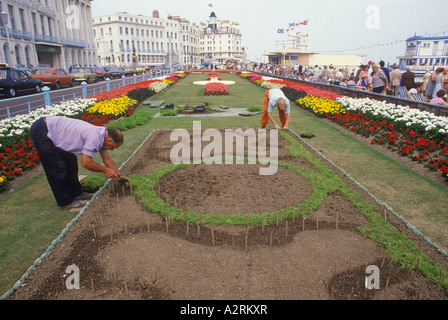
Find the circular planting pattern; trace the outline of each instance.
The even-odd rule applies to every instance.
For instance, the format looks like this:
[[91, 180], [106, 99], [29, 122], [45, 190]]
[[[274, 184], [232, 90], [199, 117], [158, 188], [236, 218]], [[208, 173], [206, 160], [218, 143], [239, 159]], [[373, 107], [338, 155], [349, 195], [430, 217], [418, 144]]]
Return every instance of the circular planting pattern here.
[[[230, 165], [232, 164], [212, 165], [200, 165], [183, 167], [163, 176], [159, 180], [160, 191], [159, 195], [166, 203], [179, 209], [190, 210], [196, 213], [207, 214], [232, 215], [236, 213], [255, 215], [255, 214], [275, 212], [294, 206], [305, 201], [312, 193], [312, 189], [308, 181], [300, 175], [280, 166], [274, 176], [259, 176], [259, 165], [242, 164]], [[277, 201], [280, 197], [282, 201]]]
[[230, 164], [172, 165], [161, 169], [145, 177], [132, 177], [136, 188], [138, 188], [137, 195], [149, 211], [170, 216], [171, 219], [178, 221], [196, 222], [199, 214], [203, 223], [232, 224], [251, 224], [272, 223], [277, 220], [279, 213], [283, 217], [290, 217], [297, 215], [300, 210], [300, 205], [308, 201], [323, 200], [323, 194], [313, 193], [313, 189], [308, 180], [292, 170], [296, 167], [280, 162], [277, 173], [273, 176], [259, 176], [260, 165], [244, 164]]
[[[342, 299], [448, 299], [441, 274], [447, 263], [436, 251], [359, 188], [340, 172], [328, 166], [301, 142], [285, 131], [279, 133], [278, 172], [273, 176], [259, 176], [260, 164], [172, 164], [169, 155], [174, 143], [170, 141], [171, 131], [154, 131], [121, 171], [132, 179], [132, 188], [111, 181], [68, 232], [62, 242], [55, 247], [49, 257], [41, 262], [26, 280], [26, 285], [18, 288], [10, 299], [133, 299], [178, 300], [204, 299], [209, 300], [274, 299]], [[368, 265], [376, 265], [381, 273], [379, 290], [367, 290], [364, 285]], [[65, 285], [68, 278], [66, 267], [75, 263], [79, 267], [81, 277], [80, 290], [68, 290]]]

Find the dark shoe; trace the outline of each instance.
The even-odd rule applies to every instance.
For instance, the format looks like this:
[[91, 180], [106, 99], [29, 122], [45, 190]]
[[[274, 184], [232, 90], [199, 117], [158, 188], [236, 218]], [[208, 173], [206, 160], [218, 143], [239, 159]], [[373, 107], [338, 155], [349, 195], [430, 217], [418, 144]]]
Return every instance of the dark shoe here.
[[75, 199], [80, 200], [90, 200], [92, 197], [94, 195], [86, 192], [82, 192], [81, 194], [75, 197]]
[[266, 129], [266, 126], [262, 126], [261, 129]]

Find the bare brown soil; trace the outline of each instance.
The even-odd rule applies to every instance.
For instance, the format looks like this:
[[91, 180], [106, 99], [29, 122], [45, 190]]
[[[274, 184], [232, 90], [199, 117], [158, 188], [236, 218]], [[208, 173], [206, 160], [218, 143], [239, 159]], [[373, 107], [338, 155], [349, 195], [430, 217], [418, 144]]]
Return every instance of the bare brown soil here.
[[[71, 300], [100, 299], [211, 300], [328, 300], [332, 299], [407, 300], [447, 300], [447, 293], [418, 272], [402, 271], [391, 265], [381, 246], [356, 232], [356, 228], [368, 223], [362, 214], [340, 194], [334, 193], [328, 196], [325, 203], [309, 216], [280, 221], [279, 225], [255, 226], [200, 225], [169, 221], [157, 214], [147, 211], [128, 190], [123, 191], [111, 182], [108, 189], [100, 194], [70, 229], [64, 238], [27, 278], [24, 285], [15, 291], [10, 299], [19, 300], [38, 299]], [[259, 164], [229, 165], [216, 164], [188, 166], [161, 177], [160, 197], [172, 205], [201, 213], [224, 214], [230, 212], [248, 213], [273, 211], [305, 201], [312, 191], [307, 180], [287, 169], [280, 168], [275, 176], [265, 177], [258, 175]], [[125, 175], [142, 175], [152, 172], [170, 164], [169, 153], [173, 144], [170, 140], [170, 131], [155, 131], [144, 145], [122, 170]], [[436, 262], [446, 265], [448, 260], [391, 215], [388, 219], [390, 223], [403, 232]], [[380, 290], [367, 290], [364, 286], [367, 265], [380, 266]], [[68, 290], [65, 285], [67, 277], [66, 268], [75, 263], [80, 269], [81, 289]], [[287, 142], [279, 135], [280, 160], [315, 170], [306, 160], [293, 157], [283, 147]], [[383, 214], [384, 209], [361, 191], [357, 190]], [[352, 189], [357, 187], [339, 172], [334, 170]]]

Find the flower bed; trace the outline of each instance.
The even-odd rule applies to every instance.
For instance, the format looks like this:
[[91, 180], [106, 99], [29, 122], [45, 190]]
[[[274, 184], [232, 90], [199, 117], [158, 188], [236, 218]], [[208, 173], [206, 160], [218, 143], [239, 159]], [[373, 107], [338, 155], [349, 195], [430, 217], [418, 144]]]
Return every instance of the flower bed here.
[[92, 106], [96, 103], [96, 99], [77, 99], [50, 106], [39, 108], [27, 114], [20, 115], [7, 119], [0, 120], [0, 151], [7, 147], [9, 147], [28, 137], [29, 137], [29, 129], [33, 123], [41, 117], [50, 116], [65, 116], [75, 118], [80, 118], [86, 109]]
[[211, 80], [213, 78], [218, 78], [216, 79], [221, 80], [221, 78], [217, 72], [209, 72], [208, 78], [206, 79]]
[[116, 119], [126, 114], [127, 110], [130, 109], [132, 114], [134, 108], [138, 103], [143, 101], [155, 94], [165, 89], [169, 86], [175, 83], [180, 79], [186, 75], [180, 72], [171, 74], [162, 79], [162, 78], [147, 80], [134, 84], [127, 85], [120, 88], [89, 97], [94, 98], [99, 102], [93, 108], [89, 108], [83, 116], [82, 119], [92, 124], [102, 126], [107, 125], [112, 119]]
[[162, 91], [168, 87], [169, 87], [170, 83], [167, 81], [158, 81], [154, 82], [149, 85], [149, 89], [152, 90], [156, 93], [158, 93]]
[[214, 71], [210, 69], [194, 69], [190, 70], [184, 70], [183, 73], [187, 75], [191, 73], [208, 73], [212, 72], [223, 73], [239, 73], [239, 71], [235, 70], [230, 70], [222, 69], [214, 70]]
[[316, 88], [310, 85], [299, 83], [292, 81], [280, 79], [276, 79], [271, 77], [264, 77], [256, 74], [250, 73], [242, 72], [237, 75], [243, 78], [248, 80], [266, 89], [278, 88], [282, 88], [287, 87], [294, 90], [298, 91], [302, 91], [309, 95], [317, 97], [321, 97], [329, 99], [336, 99], [344, 96], [339, 94]]
[[298, 104], [302, 108], [306, 109], [320, 117], [325, 117], [354, 132], [370, 139], [370, 143], [383, 145], [387, 148], [420, 163], [424, 164], [429, 170], [442, 172], [443, 177], [448, 178], [448, 118], [433, 115], [434, 114], [405, 106], [390, 104], [367, 98], [365, 99], [352, 98], [315, 88], [309, 85], [281, 79], [274, 79], [266, 77], [256, 78], [255, 74], [244, 72], [237, 75], [249, 80], [256, 79], [252, 82], [266, 89], [281, 88], [287, 97]]
[[346, 111], [344, 107], [341, 104], [334, 100], [325, 98], [308, 95], [304, 97], [297, 100], [296, 102], [299, 106], [312, 112], [320, 117], [326, 117], [338, 114], [344, 114]]
[[204, 96], [215, 96], [230, 95], [228, 88], [222, 83], [218, 82], [210, 82], [205, 85], [204, 94]]
[[[153, 79], [144, 81], [134, 84], [127, 85], [121, 88], [99, 94], [83, 99], [72, 100], [58, 104], [37, 109], [27, 114], [19, 115], [9, 119], [0, 120], [0, 175], [2, 179], [0, 183], [0, 191], [6, 188], [7, 181], [35, 166], [39, 161], [39, 157], [36, 151], [29, 134], [29, 130], [32, 124], [41, 117], [50, 116], [63, 116], [81, 119], [98, 126], [105, 126], [113, 119], [125, 114], [129, 106], [133, 107], [138, 103], [140, 99], [150, 96], [163, 90], [181, 78], [186, 77], [185, 73], [180, 72], [171, 74], [169, 79]], [[149, 119], [142, 117], [146, 119], [139, 119], [130, 123], [126, 123], [127, 128], [141, 124]], [[132, 99], [132, 97], [141, 97], [138, 99]]]
[[[13, 145], [2, 150], [2, 153], [0, 153], [0, 175], [7, 179], [11, 179], [15, 176], [20, 175], [26, 170], [35, 166], [39, 161], [39, 157], [35, 149], [32, 141], [28, 138], [29, 139], [24, 139], [18, 142]], [[6, 180], [1, 183], [6, 185]]]
[[86, 121], [96, 125], [104, 125], [108, 123], [111, 119], [116, 119], [126, 114], [128, 109], [133, 108], [138, 104], [137, 100], [132, 99], [125, 95], [111, 100], [107, 100], [98, 102], [93, 106], [87, 109], [86, 109], [85, 113], [82, 118]]

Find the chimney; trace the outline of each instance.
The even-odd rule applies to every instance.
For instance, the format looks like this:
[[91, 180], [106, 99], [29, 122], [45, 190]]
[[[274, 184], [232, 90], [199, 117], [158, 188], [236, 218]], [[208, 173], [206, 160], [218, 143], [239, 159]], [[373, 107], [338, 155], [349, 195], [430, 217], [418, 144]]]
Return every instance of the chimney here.
[[158, 10], [154, 10], [153, 13], [153, 18], [159, 18], [159, 11]]

